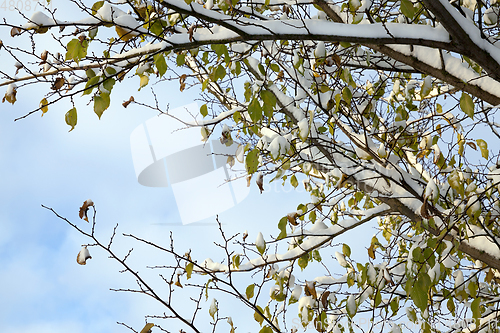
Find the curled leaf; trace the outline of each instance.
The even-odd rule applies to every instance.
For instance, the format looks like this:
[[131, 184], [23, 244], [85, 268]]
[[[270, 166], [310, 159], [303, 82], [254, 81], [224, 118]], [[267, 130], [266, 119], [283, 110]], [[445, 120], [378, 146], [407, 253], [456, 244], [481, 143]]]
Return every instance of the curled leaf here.
[[287, 213], [287, 218], [290, 224], [291, 224], [294, 226], [300, 225], [299, 224], [296, 220], [298, 216], [298, 214], [297, 212], [293, 212], [288, 214]]
[[180, 274], [176, 274], [174, 278], [174, 285], [179, 286], [177, 287], [183, 288], [183, 287], [180, 281]]
[[91, 199], [87, 199], [80, 208], [79, 215], [80, 218], [86, 220], [88, 223], [89, 221], [87, 215], [87, 213], [89, 209], [90, 206], [94, 206], [94, 204], [92, 200]]
[[14, 37], [21, 34], [21, 30], [19, 28], [15, 27], [14, 26], [11, 30], [11, 37]]
[[209, 313], [212, 318], [215, 319], [215, 315], [218, 310], [217, 301], [215, 298], [213, 298], [209, 309]]
[[257, 249], [261, 255], [264, 254], [265, 248], [266, 250], [266, 245], [265, 241], [261, 232], [259, 232], [259, 233], [256, 240], [255, 244]]
[[317, 299], [317, 293], [315, 288], [316, 282], [314, 281], [306, 281], [305, 285], [305, 289], [304, 289], [306, 297], [307, 296], [311, 296], [314, 298], [312, 299]]
[[481, 139], [476, 140], [476, 141], [480, 149], [482, 157], [486, 159], [488, 159], [489, 155], [488, 147], [487, 142]]
[[256, 183], [259, 189], [261, 194], [264, 190], [263, 183], [263, 176], [262, 172], [259, 172], [257, 175], [256, 179]]
[[6, 101], [12, 104], [14, 104], [16, 101], [17, 88], [15, 84], [10, 84], [7, 89], [7, 91], [4, 96], [2, 100], [2, 104], [3, 103]]
[[130, 99], [122, 103], [123, 107], [126, 108], [127, 108], [127, 107], [130, 103], [134, 102], [134, 97], [132, 96], [129, 98]]
[[41, 54], [40, 58], [42, 61], [40, 63], [40, 65], [46, 64], [45, 63], [47, 60], [47, 56], [49, 53], [49, 51], [45, 50], [42, 52], [42, 56]]
[[321, 298], [321, 302], [323, 306], [323, 308], [327, 309], [328, 304], [328, 300], [330, 293], [330, 291], [325, 291], [324, 293], [323, 291]]
[[83, 246], [77, 256], [77, 263], [81, 265], [86, 265], [86, 260], [92, 258], [90, 255], [89, 251], [86, 246]]

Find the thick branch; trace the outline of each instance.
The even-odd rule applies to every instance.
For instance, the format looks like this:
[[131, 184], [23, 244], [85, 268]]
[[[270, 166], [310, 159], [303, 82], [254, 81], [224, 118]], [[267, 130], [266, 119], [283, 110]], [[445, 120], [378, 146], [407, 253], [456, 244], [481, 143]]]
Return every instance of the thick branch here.
[[464, 17], [459, 14], [453, 6], [446, 1], [440, 0], [422, 0], [426, 7], [431, 11], [450, 34], [452, 37], [452, 44], [463, 54], [477, 62], [494, 80], [500, 80], [500, 63], [486, 50], [493, 48], [497, 49], [486, 40], [481, 38], [479, 29]]
[[[365, 46], [384, 54], [400, 62], [408, 65], [423, 73], [428, 74], [464, 91], [493, 105], [497, 105], [500, 104], [500, 97], [492, 94], [471, 83], [465, 82], [460, 78], [448, 72], [444, 69], [434, 67], [427, 64], [415, 57], [409, 56], [393, 49], [389, 46], [385, 45], [378, 45], [370, 44]], [[315, 0], [315, 3], [333, 20], [339, 23], [343, 22], [341, 17], [327, 4], [325, 0]], [[428, 2], [434, 3], [434, 0], [429, 0]], [[500, 74], [500, 69], [496, 72]], [[475, 59], [472, 55], [470, 58]]]

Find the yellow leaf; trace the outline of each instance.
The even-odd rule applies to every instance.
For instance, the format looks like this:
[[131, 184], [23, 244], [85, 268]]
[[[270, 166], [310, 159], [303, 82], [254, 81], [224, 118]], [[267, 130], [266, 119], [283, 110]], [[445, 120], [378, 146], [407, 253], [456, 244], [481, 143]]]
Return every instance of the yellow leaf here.
[[141, 331], [140, 333], [146, 333], [150, 332], [151, 328], [155, 326], [154, 325], [153, 323], [147, 323]]
[[125, 41], [125, 42], [130, 40], [138, 35], [136, 32], [126, 29], [123, 28], [119, 26], [115, 26], [115, 29], [117, 33], [121, 40]]
[[48, 110], [48, 102], [46, 98], [44, 98], [40, 101], [40, 105], [39, 106], [42, 112], [42, 117]]
[[149, 83], [149, 77], [146, 75], [141, 75], [140, 78], [140, 86], [139, 90], [145, 86]]
[[373, 247], [373, 243], [368, 249], [368, 253], [370, 257], [370, 258], [375, 259], [375, 252]]

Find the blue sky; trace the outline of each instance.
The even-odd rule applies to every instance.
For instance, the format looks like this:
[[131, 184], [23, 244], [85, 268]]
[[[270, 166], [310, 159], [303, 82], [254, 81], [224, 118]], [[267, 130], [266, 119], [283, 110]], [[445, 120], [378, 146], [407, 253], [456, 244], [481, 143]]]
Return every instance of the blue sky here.
[[[182, 226], [171, 188], [151, 188], [142, 186], [137, 182], [130, 151], [130, 132], [155, 114], [137, 107], [122, 108], [120, 99], [117, 95], [112, 106], [99, 121], [90, 107], [80, 103], [78, 126], [70, 134], [63, 118], [67, 109], [53, 106], [43, 118], [37, 114], [13, 123], [14, 118], [29, 109], [32, 105], [28, 90], [19, 90], [19, 102], [12, 106], [2, 105], [0, 125], [0, 167], [3, 175], [0, 179], [2, 208], [0, 212], [0, 279], [2, 303], [0, 314], [0, 330], [5, 333], [34, 332], [113, 332], [126, 330], [116, 325], [116, 321], [124, 322], [136, 328], [144, 324], [144, 315], [159, 308], [145, 298], [137, 295], [112, 292], [108, 288], [133, 287], [134, 281], [118, 273], [119, 267], [109, 259], [104, 252], [90, 248], [92, 258], [85, 267], [78, 265], [75, 259], [81, 245], [90, 242], [50, 212], [42, 208], [41, 204], [51, 207], [87, 231], [91, 226], [78, 218], [78, 209], [86, 198], [91, 198], [97, 206], [97, 232], [105, 242], [118, 222], [120, 232], [132, 233], [168, 246], [169, 234], [173, 230], [175, 243], [181, 253], [192, 247], [194, 257], [202, 261], [205, 257], [223, 258], [212, 242], [220, 239], [216, 225]], [[278, 219], [308, 198], [304, 191], [295, 194], [275, 183], [261, 196], [256, 186], [252, 184], [250, 195], [239, 205], [221, 214], [219, 218], [228, 234], [249, 230], [249, 239], [255, 239], [259, 230], [265, 235], [276, 234]], [[120, 238], [115, 241], [118, 254], [124, 255], [130, 246], [135, 248], [130, 260], [136, 263], [138, 269], [154, 276], [145, 269], [146, 265], [166, 264], [166, 256], [132, 242]], [[188, 94], [177, 94], [171, 103], [180, 106], [191, 101]], [[213, 217], [202, 222], [215, 222]]]
[[[112, 96], [112, 104], [99, 121], [88, 102], [88, 97], [77, 100], [78, 124], [71, 133], [64, 121], [64, 115], [72, 106], [64, 102], [50, 108], [46, 115], [35, 114], [25, 119], [14, 122], [15, 118], [23, 115], [38, 105], [48, 87], [19, 89], [16, 105], [4, 104], [0, 105], [0, 258], [0, 331], [4, 333], [45, 332], [55, 333], [126, 332], [116, 322], [124, 322], [138, 330], [144, 325], [144, 315], [164, 311], [153, 302], [140, 295], [112, 292], [110, 288], [134, 288], [134, 279], [118, 272], [121, 268], [103, 252], [90, 248], [92, 258], [85, 267], [76, 264], [76, 256], [82, 245], [90, 242], [50, 212], [42, 208], [41, 204], [54, 208], [57, 212], [88, 231], [91, 226], [78, 218], [78, 209], [88, 197], [95, 202], [97, 210], [97, 232], [103, 241], [108, 240], [115, 225], [119, 224], [118, 233], [132, 233], [167, 246], [171, 230], [174, 234], [176, 248], [182, 253], [191, 248], [194, 257], [201, 261], [207, 257], [223, 258], [223, 254], [212, 243], [221, 239], [215, 223], [183, 227], [171, 188], [152, 188], [141, 186], [137, 181], [130, 149], [130, 135], [135, 128], [156, 115], [154, 111], [132, 105], [125, 109], [120, 104], [132, 95], [138, 100], [152, 101], [149, 86], [138, 93], [139, 79], [135, 77], [124, 83], [116, 84]], [[266, 236], [277, 233], [277, 224], [280, 218], [309, 198], [301, 186], [297, 192], [274, 183], [261, 195], [253, 182], [250, 194], [242, 203], [223, 213], [219, 217], [228, 235], [249, 230], [249, 240], [254, 240], [259, 230]], [[155, 271], [147, 270], [144, 266], [166, 264], [169, 257], [119, 236], [114, 243], [115, 251], [123, 257], [130, 247], [135, 247], [130, 262], [142, 273], [154, 280], [159, 289], [164, 288]], [[161, 105], [169, 104], [172, 109], [194, 102], [196, 94], [188, 92], [180, 93], [176, 82], [156, 86]], [[252, 313], [235, 311], [235, 301], [218, 297], [221, 301], [222, 315], [232, 315], [236, 325], [243, 329], [254, 324]], [[13, 74], [14, 65], [2, 57], [2, 69]], [[11, 42], [11, 38], [6, 30], [0, 30], [0, 39]], [[353, 248], [353, 252], [366, 254], [365, 248]], [[186, 301], [187, 297], [183, 294], [178, 297], [179, 305]], [[208, 319], [208, 302], [201, 317]], [[370, 230], [366, 232], [367, 243], [374, 231]], [[215, 222], [214, 217], [202, 222]], [[350, 238], [359, 240], [359, 234]], [[193, 201], [193, 210], [198, 206]]]

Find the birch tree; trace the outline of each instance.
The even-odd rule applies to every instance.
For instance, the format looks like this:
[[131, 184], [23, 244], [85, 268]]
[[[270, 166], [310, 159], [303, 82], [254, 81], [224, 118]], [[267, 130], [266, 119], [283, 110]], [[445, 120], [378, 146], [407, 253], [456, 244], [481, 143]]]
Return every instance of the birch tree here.
[[[170, 292], [196, 276], [201, 299], [215, 290], [226, 292], [249, 309], [249, 321], [257, 320], [263, 332], [283, 332], [292, 330], [287, 317], [298, 316], [304, 328], [312, 324], [318, 332], [336, 332], [380, 330], [497, 332], [500, 272], [500, 186], [499, 135], [496, 111], [500, 101], [500, 51], [498, 46], [500, 2], [493, 0], [400, 0], [174, 0], [152, 1], [132, 0], [100, 1], [90, 4], [85, 1], [73, 0], [58, 5], [81, 11], [81, 20], [65, 21], [56, 10], [37, 12], [19, 27], [4, 20], [0, 28], [12, 36], [0, 42], [0, 57], [14, 58], [16, 68], [1, 68], [4, 107], [26, 97], [22, 92], [36, 86], [47, 94], [33, 105], [33, 110], [17, 117], [55, 112], [62, 101], [88, 100], [97, 116], [105, 118], [111, 104], [139, 103], [132, 98], [119, 102], [112, 97], [123, 81], [139, 82], [137, 88], [154, 85], [156, 92], [164, 81], [177, 80], [181, 92], [188, 89], [199, 94], [200, 114], [184, 126], [197, 126], [206, 137], [218, 126], [225, 126], [221, 140], [238, 148], [236, 159], [243, 161], [246, 173], [242, 175], [260, 182], [275, 179], [310, 191], [310, 201], [299, 205], [296, 211], [283, 211], [283, 218], [276, 222], [276, 235], [261, 235], [254, 241], [241, 235], [227, 236], [221, 228], [225, 258], [198, 258], [129, 234], [136, 241], [146, 243], [173, 256], [170, 279], [164, 278]], [[165, 307], [165, 317], [149, 321], [166, 330], [168, 320], [179, 320], [192, 332], [241, 328], [245, 323], [232, 323], [231, 313], [220, 313], [215, 298], [208, 309], [212, 323], [197, 322], [196, 310], [192, 317], [183, 317], [174, 304], [151, 287], [111, 246], [94, 236], [95, 214], [91, 231], [85, 231], [75, 222], [66, 222], [89, 237], [138, 280], [139, 291], [153, 297]], [[339, 234], [361, 232], [367, 222], [377, 220], [380, 229], [369, 244], [337, 244]], [[74, 104], [60, 119], [76, 130], [79, 112]], [[245, 274], [261, 276], [260, 280], [242, 289], [234, 281]], [[351, 259], [351, 248], [355, 246], [367, 252], [364, 262]], [[168, 110], [152, 101], [140, 104], [166, 114]], [[358, 325], [355, 319], [364, 313], [372, 318], [367, 326]], [[18, 40], [31, 40], [31, 49], [15, 47]], [[57, 40], [57, 48], [45, 50], [46, 40]], [[310, 268], [313, 262], [325, 263], [322, 271]], [[91, 246], [79, 258], [84, 264]], [[93, 205], [83, 206], [85, 214]], [[447, 325], [453, 319], [460, 325]], [[300, 174], [306, 179], [299, 185]]]

